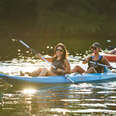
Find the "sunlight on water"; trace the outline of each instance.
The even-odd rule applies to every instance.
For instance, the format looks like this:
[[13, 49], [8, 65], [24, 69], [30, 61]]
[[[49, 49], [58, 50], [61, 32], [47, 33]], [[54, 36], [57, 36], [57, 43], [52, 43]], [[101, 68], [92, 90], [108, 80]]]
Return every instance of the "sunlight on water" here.
[[36, 93], [38, 91], [34, 89], [25, 89], [21, 92], [24, 94], [28, 95], [32, 95]]
[[[14, 74], [14, 75], [19, 73], [20, 71], [27, 72], [31, 72], [41, 67], [42, 69], [43, 67], [46, 68], [44, 67], [50, 68], [50, 67], [47, 63], [47, 66], [45, 62], [42, 62], [38, 60], [34, 60], [30, 58], [28, 59], [26, 59], [28, 60], [24, 62], [23, 59], [18, 60], [16, 59], [12, 59], [14, 60], [3, 62], [5, 63], [0, 62], [1, 66], [0, 67], [0, 71], [4, 73], [13, 74]], [[30, 62], [31, 59], [33, 62]], [[36, 64], [33, 63], [34, 61], [35, 63]]]

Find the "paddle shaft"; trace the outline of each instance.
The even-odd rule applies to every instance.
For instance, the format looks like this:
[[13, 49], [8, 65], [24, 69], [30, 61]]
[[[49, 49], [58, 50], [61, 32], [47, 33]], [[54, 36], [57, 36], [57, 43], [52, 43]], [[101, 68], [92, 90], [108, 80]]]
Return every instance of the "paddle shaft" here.
[[[20, 43], [30, 50], [35, 54], [37, 54], [37, 52], [24, 42], [22, 40], [18, 40]], [[49, 64], [54, 68], [56, 69], [56, 67], [50, 63], [50, 62], [40, 55], [39, 55], [41, 59], [45, 61], [45, 62]]]
[[71, 78], [66, 75], [65, 74], [65, 78], [74, 84], [75, 83]]
[[[90, 63], [94, 63], [93, 64], [105, 67], [109, 68], [111, 67], [103, 64], [102, 64], [91, 61], [90, 62]], [[112, 69], [116, 69], [115, 67], [112, 67]]]

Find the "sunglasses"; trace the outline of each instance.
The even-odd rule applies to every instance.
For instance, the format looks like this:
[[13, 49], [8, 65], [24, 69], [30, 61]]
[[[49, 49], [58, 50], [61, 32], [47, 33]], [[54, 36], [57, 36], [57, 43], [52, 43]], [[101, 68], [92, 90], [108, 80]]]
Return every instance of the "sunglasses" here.
[[96, 50], [97, 48], [96, 47], [92, 47], [91, 50]]
[[62, 49], [56, 49], [56, 51], [64, 52], [63, 51]]

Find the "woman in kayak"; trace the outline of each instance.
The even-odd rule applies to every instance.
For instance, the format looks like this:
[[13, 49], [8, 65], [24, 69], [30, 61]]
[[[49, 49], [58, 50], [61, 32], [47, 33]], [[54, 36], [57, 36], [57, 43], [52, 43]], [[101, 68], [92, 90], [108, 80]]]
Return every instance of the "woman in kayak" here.
[[103, 56], [102, 57], [99, 53], [101, 50], [101, 45], [97, 42], [95, 42], [95, 44], [94, 42], [90, 48], [92, 51], [93, 52], [91, 56], [88, 57], [83, 61], [83, 65], [84, 64], [88, 63], [88, 68], [86, 72], [83, 68], [82, 68], [79, 66], [74, 67], [74, 69], [70, 72], [75, 73], [73, 72], [78, 72], [82, 74], [83, 73], [103, 73], [104, 71], [104, 67], [96, 64], [98, 63], [103, 64], [109, 66], [111, 70], [112, 68], [109, 63], [107, 59]]
[[[67, 59], [67, 51], [65, 46], [63, 45], [65, 44], [60, 43], [56, 45], [54, 51], [54, 56], [51, 58], [47, 58], [46, 60], [52, 63], [52, 65], [56, 68], [51, 67], [51, 69], [49, 70], [46, 68], [40, 68], [35, 71], [30, 73], [31, 72], [26, 72], [25, 74], [27, 74], [31, 76], [50, 76], [59, 75], [63, 75], [69, 73], [70, 73], [70, 65]], [[39, 57], [41, 60], [41, 54], [37, 54], [36, 57]], [[21, 73], [22, 77], [24, 74], [22, 73]]]

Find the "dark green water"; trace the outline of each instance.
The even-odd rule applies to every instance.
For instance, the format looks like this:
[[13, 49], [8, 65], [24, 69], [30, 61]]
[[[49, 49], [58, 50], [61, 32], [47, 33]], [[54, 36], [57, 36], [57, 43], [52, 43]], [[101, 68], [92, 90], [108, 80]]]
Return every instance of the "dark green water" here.
[[[92, 84], [85, 84], [87, 83], [81, 84], [75, 84], [53, 85], [49, 85], [45, 84], [38, 86], [38, 90], [36, 87], [36, 89], [30, 88], [31, 89], [26, 88], [26, 87], [22, 89], [18, 88], [14, 88], [5, 89], [5, 87], [2, 87], [0, 91], [0, 115], [3, 116], [9, 115], [10, 116], [14, 115], [17, 116], [44, 116], [42, 115], [51, 116], [56, 116], [54, 115], [61, 116], [76, 116], [74, 115], [83, 116], [115, 116], [116, 114], [116, 82], [110, 82], [112, 83]], [[2, 86], [5, 83], [1, 83]]]

